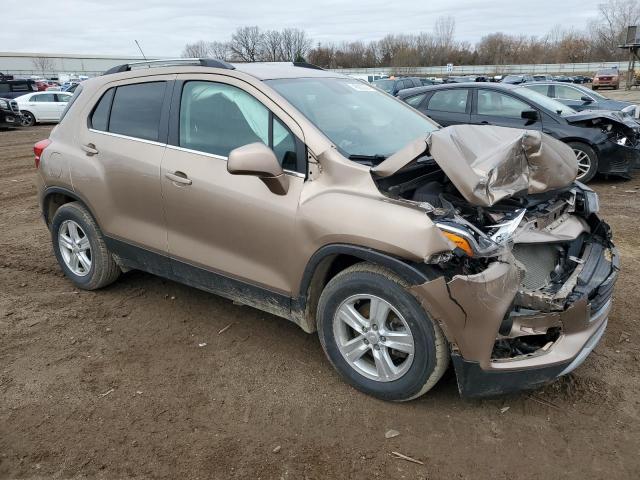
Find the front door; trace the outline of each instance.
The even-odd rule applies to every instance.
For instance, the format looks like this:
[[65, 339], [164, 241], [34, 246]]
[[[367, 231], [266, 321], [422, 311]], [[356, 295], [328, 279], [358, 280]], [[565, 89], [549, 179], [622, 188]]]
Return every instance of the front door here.
[[[231, 289], [243, 294], [243, 285], [258, 286], [288, 298], [296, 286], [292, 285], [291, 258], [298, 244], [295, 223], [299, 199], [305, 178], [299, 155], [304, 154], [300, 128], [297, 135], [264, 104], [270, 105], [268, 98], [252, 87], [238, 80], [214, 76], [203, 76], [201, 80], [177, 81], [173, 104], [169, 143], [162, 165], [162, 195], [168, 230], [168, 247], [175, 275], [183, 281], [224, 295]], [[255, 142], [261, 142], [271, 146], [290, 179], [288, 192], [284, 195], [273, 194], [257, 176], [231, 175], [227, 170], [227, 157], [232, 149]]]
[[533, 106], [507, 93], [494, 90], [479, 88], [477, 91], [477, 98], [474, 110], [471, 116], [471, 123], [483, 125], [492, 125], [516, 128], [521, 128], [535, 130], [542, 130], [542, 121], [539, 119], [535, 121], [522, 118], [522, 112], [532, 110], [536, 110]]

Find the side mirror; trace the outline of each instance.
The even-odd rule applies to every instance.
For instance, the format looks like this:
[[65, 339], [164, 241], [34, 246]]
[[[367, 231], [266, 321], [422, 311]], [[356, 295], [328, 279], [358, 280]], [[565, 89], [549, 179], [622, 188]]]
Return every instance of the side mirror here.
[[260, 178], [273, 193], [280, 195], [286, 195], [289, 185], [289, 178], [285, 175], [281, 166], [272, 150], [262, 143], [257, 142], [240, 147], [231, 151], [228, 157], [227, 166], [228, 172], [235, 175], [251, 175]]
[[539, 120], [539, 114], [537, 110], [525, 110], [521, 112], [521, 118], [527, 120], [528, 120], [528, 124]]
[[581, 97], [581, 100], [585, 103], [592, 103], [593, 101], [594, 100], [590, 97], [586, 95], [585, 95]]

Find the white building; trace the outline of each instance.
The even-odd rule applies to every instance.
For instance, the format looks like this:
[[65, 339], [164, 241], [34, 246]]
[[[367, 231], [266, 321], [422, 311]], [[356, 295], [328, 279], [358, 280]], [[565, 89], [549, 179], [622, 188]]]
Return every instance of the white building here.
[[95, 76], [116, 65], [145, 60], [139, 56], [82, 55], [78, 54], [23, 53], [19, 52], [0, 52], [0, 72], [4, 74], [10, 74], [23, 77], [38, 76], [52, 77], [66, 74]]

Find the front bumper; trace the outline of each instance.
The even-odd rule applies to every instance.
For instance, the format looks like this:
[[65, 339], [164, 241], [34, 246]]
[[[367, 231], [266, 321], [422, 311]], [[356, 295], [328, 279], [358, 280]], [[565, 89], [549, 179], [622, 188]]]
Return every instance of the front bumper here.
[[[577, 368], [595, 347], [605, 331], [615, 282], [619, 272], [619, 258], [615, 249], [607, 240], [602, 242], [591, 239], [584, 247], [580, 265], [572, 275], [573, 281], [564, 301], [559, 304], [541, 300], [541, 305], [550, 308], [530, 310], [512, 317], [520, 282], [513, 259], [505, 258], [492, 264], [479, 275], [457, 276], [447, 283], [442, 277], [412, 288], [431, 316], [439, 322], [452, 347], [452, 356], [461, 396], [492, 396], [537, 387]], [[558, 332], [557, 337], [533, 353], [516, 355], [506, 358], [495, 358], [492, 354], [497, 338], [523, 338], [527, 335], [544, 336], [551, 331]], [[507, 319], [507, 333], [500, 335]], [[605, 224], [600, 224], [605, 231], [609, 228]]]
[[640, 167], [640, 146], [630, 146], [620, 145], [609, 140], [601, 143], [596, 146], [599, 163], [598, 164], [598, 173], [609, 175], [621, 176], [629, 179], [634, 169]]
[[21, 114], [13, 112], [6, 111], [2, 111], [0, 114], [0, 126], [18, 127], [22, 126], [22, 118]]
[[[483, 369], [478, 362], [465, 360], [461, 355], [453, 353], [452, 357], [460, 393], [466, 397], [488, 397], [537, 388], [561, 376], [569, 373], [582, 364], [601, 339], [606, 329], [611, 303], [610, 299], [599, 311], [588, 317], [588, 328], [572, 334], [563, 335], [548, 352], [538, 357], [535, 362], [517, 361], [512, 361], [504, 368]], [[565, 353], [561, 352], [563, 348], [567, 349]], [[522, 362], [528, 365], [517, 365]], [[571, 355], [566, 354], [571, 351]]]

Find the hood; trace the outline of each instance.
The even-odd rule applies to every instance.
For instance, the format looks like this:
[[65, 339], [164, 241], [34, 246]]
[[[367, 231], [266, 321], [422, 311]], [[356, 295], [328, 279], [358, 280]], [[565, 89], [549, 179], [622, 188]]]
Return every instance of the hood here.
[[473, 205], [490, 206], [506, 198], [519, 194], [534, 194], [565, 187], [575, 180], [577, 173], [577, 161], [572, 149], [562, 142], [538, 131], [492, 126], [468, 125], [455, 125], [432, 132], [427, 138], [417, 139], [372, 169], [372, 173], [378, 177], [388, 177], [409, 164], [426, 155], [433, 159], [466, 200]]
[[633, 129], [640, 127], [640, 123], [631, 116], [618, 111], [598, 110], [584, 110], [574, 114], [564, 115], [563, 118], [572, 124], [588, 121], [600, 119], [604, 121], [612, 121], [621, 125], [621, 126]]

